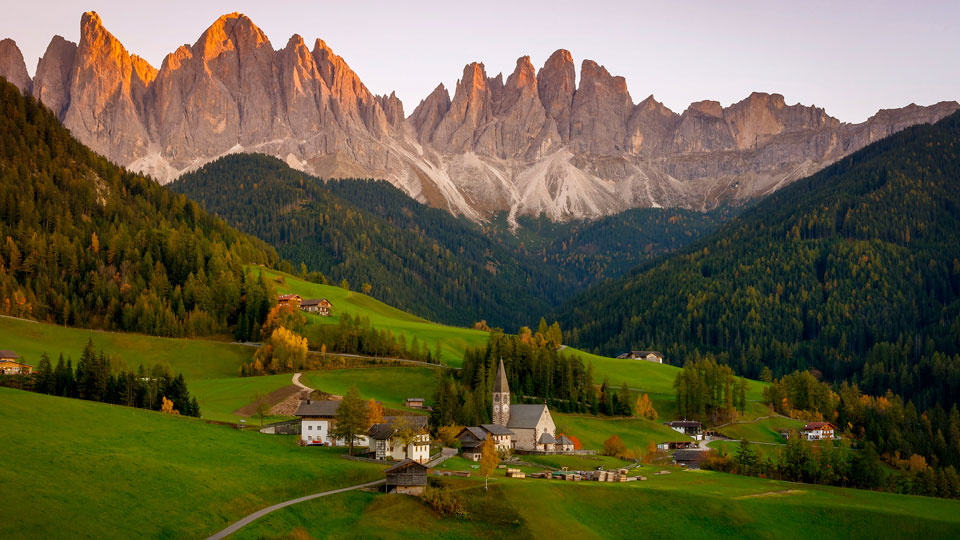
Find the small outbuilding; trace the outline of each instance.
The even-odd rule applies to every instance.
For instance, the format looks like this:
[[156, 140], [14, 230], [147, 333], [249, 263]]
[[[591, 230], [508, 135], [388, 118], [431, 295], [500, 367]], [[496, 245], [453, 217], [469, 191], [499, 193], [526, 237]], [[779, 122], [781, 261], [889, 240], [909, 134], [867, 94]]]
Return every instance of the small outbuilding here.
[[409, 408], [413, 408], [420, 409], [424, 408], [425, 401], [424, 398], [406, 398], [405, 402], [405, 406]]
[[295, 294], [286, 294], [278, 296], [278, 305], [284, 306], [289, 305], [300, 306], [302, 299], [301, 295]]
[[385, 471], [386, 478], [385, 489], [386, 493], [393, 493], [413, 495], [421, 495], [427, 485], [427, 466], [409, 459], [406, 459], [390, 468]]

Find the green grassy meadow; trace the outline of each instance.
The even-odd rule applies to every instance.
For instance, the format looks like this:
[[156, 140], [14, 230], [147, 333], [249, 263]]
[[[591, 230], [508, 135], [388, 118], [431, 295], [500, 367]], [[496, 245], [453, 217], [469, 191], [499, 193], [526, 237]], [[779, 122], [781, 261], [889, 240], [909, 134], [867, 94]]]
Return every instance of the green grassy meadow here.
[[672, 475], [648, 476], [648, 480], [628, 483], [564, 482], [553, 480], [504, 478], [499, 471], [491, 477], [489, 492], [484, 490], [482, 478], [445, 478], [442, 482], [464, 499], [469, 515], [466, 519], [443, 518], [411, 496], [351, 494], [326, 501], [312, 501], [275, 512], [239, 532], [236, 538], [284, 538], [295, 533], [300, 538], [506, 538], [511, 539], [556, 538], [617, 539], [682, 537], [787, 539], [832, 538], [954, 538], [960, 527], [960, 502], [857, 490], [796, 484], [704, 471], [684, 473], [674, 468]]
[[254, 510], [291, 498], [381, 478], [383, 466], [348, 461], [336, 457], [343, 449], [298, 447], [294, 437], [268, 436], [252, 431], [243, 432], [193, 419], [169, 416], [154, 412], [0, 388], [0, 430], [7, 466], [0, 468], [0, 494], [7, 518], [0, 520], [0, 538], [204, 538]]
[[276, 390], [292, 384], [292, 374], [279, 374], [253, 377], [239, 377], [216, 379], [204, 379], [189, 382], [189, 389], [201, 405], [202, 418], [230, 422], [236, 422], [242, 417], [233, 413], [235, 411], [257, 400], [257, 396], [265, 396]]
[[732, 424], [719, 429], [719, 432], [733, 439], [745, 439], [754, 442], [767, 442], [780, 444], [785, 442], [781, 435], [782, 430], [800, 430], [806, 422], [789, 418], [774, 417], [761, 419], [752, 423]]
[[309, 372], [303, 374], [300, 381], [310, 387], [329, 393], [343, 395], [355, 384], [365, 399], [372, 398], [382, 402], [388, 408], [402, 408], [407, 397], [421, 397], [430, 402], [436, 382], [437, 369], [425, 367], [381, 367], [377, 368], [343, 369]]
[[650, 441], [659, 442], [691, 440], [688, 436], [679, 433], [657, 421], [651, 421], [639, 418], [608, 418], [552, 412], [553, 417], [559, 431], [576, 436], [581, 442], [584, 448], [598, 450], [602, 448], [604, 441], [612, 435], [617, 433], [628, 449], [635, 449], [646, 450]]
[[241, 364], [251, 361], [256, 348], [224, 342], [177, 338], [163, 338], [137, 334], [108, 332], [65, 327], [4, 317], [0, 317], [0, 348], [14, 350], [24, 358], [26, 362], [36, 366], [42, 353], [46, 352], [55, 365], [60, 352], [66, 357], [71, 356], [75, 364], [90, 338], [98, 352], [101, 350], [130, 369], [135, 369], [140, 365], [167, 364], [175, 372], [182, 372], [188, 382], [200, 379], [238, 377]]
[[[446, 365], [461, 366], [464, 352], [467, 348], [485, 344], [488, 339], [488, 333], [476, 330], [442, 325], [434, 323], [392, 307], [360, 292], [348, 291], [339, 287], [312, 283], [282, 272], [259, 267], [249, 267], [255, 272], [263, 272], [265, 279], [269, 280], [281, 295], [295, 293], [305, 298], [327, 298], [334, 306], [333, 317], [322, 317], [308, 314], [308, 324], [335, 324], [339, 322], [339, 314], [348, 313], [352, 316], [360, 315], [368, 317], [372, 326], [378, 329], [389, 329], [395, 334], [404, 334], [409, 344], [415, 336], [422, 342], [426, 342], [432, 352], [439, 339], [443, 350], [441, 359]], [[311, 337], [308, 326], [307, 337]], [[282, 276], [282, 282], [277, 280]]]

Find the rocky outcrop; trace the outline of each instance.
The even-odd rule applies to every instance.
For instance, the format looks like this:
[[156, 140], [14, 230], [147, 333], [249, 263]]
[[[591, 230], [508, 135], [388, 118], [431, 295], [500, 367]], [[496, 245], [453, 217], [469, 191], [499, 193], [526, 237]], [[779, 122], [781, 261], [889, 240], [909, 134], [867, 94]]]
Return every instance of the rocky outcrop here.
[[302, 37], [294, 34], [279, 51], [250, 19], [236, 12], [219, 17], [192, 45], [181, 46], [164, 58], [159, 71], [128, 51], [105, 28], [95, 12], [82, 16], [80, 42], [75, 45], [58, 36], [52, 39], [31, 82], [19, 50], [11, 40], [0, 41], [0, 74], [50, 107], [80, 140], [117, 162], [165, 182], [227, 152], [256, 151], [276, 155], [294, 167], [325, 177], [383, 177], [420, 200], [479, 221], [505, 210], [512, 221], [520, 214], [542, 214], [556, 220], [596, 216], [642, 206], [676, 206], [701, 210], [764, 195], [796, 179], [809, 174], [866, 145], [913, 124], [936, 121], [960, 108], [956, 102], [882, 110], [862, 124], [844, 124], [816, 106], [788, 105], [780, 94], [755, 93], [727, 108], [715, 101], [697, 101], [679, 115], [650, 96], [634, 105], [625, 80], [590, 59], [581, 63], [579, 87], [573, 55], [562, 48], [551, 55], [538, 71], [529, 57], [519, 57], [510, 76], [489, 76], [481, 62], [467, 63], [452, 97], [441, 84], [405, 118], [404, 107], [395, 94], [374, 96], [344, 59], [318, 38], [310, 48]]
[[73, 78], [77, 47], [75, 43], [70, 42], [59, 36], [54, 36], [48, 46], [42, 58], [39, 60], [33, 83], [33, 96], [53, 111], [63, 118], [70, 101], [71, 82]]
[[20, 49], [12, 39], [2, 39], [0, 42], [0, 77], [2, 77], [19, 88], [21, 92], [30, 93], [32, 81], [26, 69], [26, 66]]

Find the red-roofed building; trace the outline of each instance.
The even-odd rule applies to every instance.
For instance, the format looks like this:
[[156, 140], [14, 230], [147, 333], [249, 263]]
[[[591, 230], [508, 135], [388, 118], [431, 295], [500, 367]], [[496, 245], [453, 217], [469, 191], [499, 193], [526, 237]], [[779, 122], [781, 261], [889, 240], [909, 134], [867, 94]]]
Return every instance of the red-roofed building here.
[[302, 301], [302, 297], [297, 294], [287, 294], [283, 295], [279, 295], [278, 300], [278, 304], [283, 306], [288, 305], [294, 305], [295, 307], [299, 307]]
[[824, 440], [831, 440], [835, 438], [836, 426], [829, 422], [810, 422], [803, 427], [801, 433], [804, 438], [809, 441]]

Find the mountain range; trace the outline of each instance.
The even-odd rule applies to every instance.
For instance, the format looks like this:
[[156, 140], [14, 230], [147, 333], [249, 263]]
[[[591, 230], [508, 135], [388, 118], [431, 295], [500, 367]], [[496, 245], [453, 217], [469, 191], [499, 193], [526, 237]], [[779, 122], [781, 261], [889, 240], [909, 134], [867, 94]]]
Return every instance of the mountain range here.
[[503, 212], [513, 224], [520, 215], [542, 215], [554, 220], [598, 217], [637, 207], [675, 207], [702, 210], [764, 196], [874, 141], [914, 124], [933, 122], [960, 108], [956, 102], [882, 110], [861, 124], [843, 123], [816, 106], [787, 105], [782, 95], [757, 92], [726, 108], [716, 101], [698, 101], [678, 115], [650, 96], [635, 104], [625, 81], [592, 60], [583, 60], [578, 74], [570, 51], [557, 50], [538, 71], [526, 55], [518, 59], [515, 70], [508, 77], [487, 75], [483, 63], [467, 64], [452, 96], [442, 83], [407, 116], [398, 97], [372, 94], [346, 62], [318, 38], [311, 48], [296, 34], [279, 51], [249, 18], [236, 12], [218, 18], [193, 45], [182, 45], [165, 57], [159, 69], [127, 50], [105, 27], [96, 12], [82, 14], [79, 44], [54, 36], [31, 79], [20, 51], [11, 39], [0, 41], [0, 75], [45, 103], [80, 141], [119, 164], [166, 183], [225, 154], [256, 151], [279, 157], [295, 168], [320, 177], [384, 178], [418, 200], [477, 221], [486, 221]]

